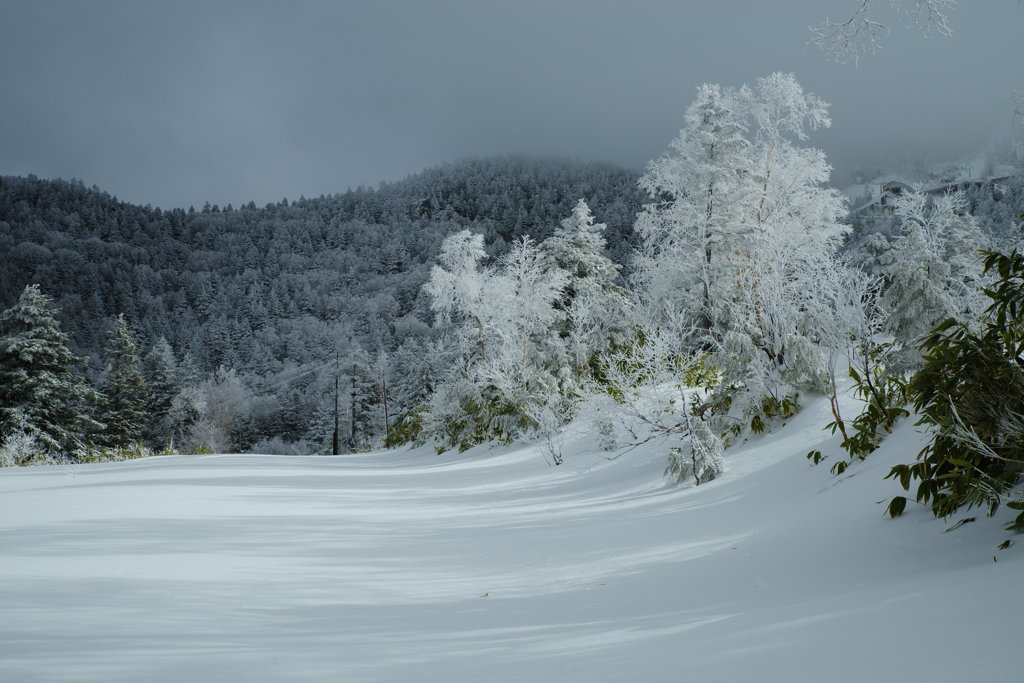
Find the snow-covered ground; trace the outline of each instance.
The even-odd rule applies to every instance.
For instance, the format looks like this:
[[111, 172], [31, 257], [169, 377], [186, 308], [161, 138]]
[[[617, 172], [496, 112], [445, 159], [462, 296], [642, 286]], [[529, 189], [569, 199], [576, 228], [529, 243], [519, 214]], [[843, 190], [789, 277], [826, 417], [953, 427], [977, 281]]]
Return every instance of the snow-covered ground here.
[[[127, 463], [1, 471], [0, 479], [0, 681], [346, 681], [913, 681], [1022, 680], [1015, 627], [1024, 607], [1022, 545], [997, 552], [1006, 518], [984, 519], [944, 534], [949, 525], [916, 506], [901, 520], [884, 519], [881, 501], [900, 491], [883, 477], [891, 464], [912, 459], [922, 439], [905, 423], [881, 450], [837, 479], [828, 473], [836, 445], [821, 428], [829, 419], [826, 403], [818, 401], [778, 431], [729, 450], [725, 477], [698, 487], [669, 485], [662, 476], [668, 445], [652, 443], [609, 461], [582, 428], [565, 439], [565, 466], [548, 466], [539, 450], [519, 447], [436, 456], [425, 450], [332, 457], [216, 456], [165, 457]], [[804, 455], [816, 446], [833, 455], [824, 465], [809, 467]]]

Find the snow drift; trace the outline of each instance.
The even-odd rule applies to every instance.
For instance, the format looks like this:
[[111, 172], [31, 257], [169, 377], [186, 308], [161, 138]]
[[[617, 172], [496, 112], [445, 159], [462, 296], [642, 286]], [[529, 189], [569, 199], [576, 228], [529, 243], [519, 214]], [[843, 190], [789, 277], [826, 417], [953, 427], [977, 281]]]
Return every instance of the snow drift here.
[[829, 419], [827, 402], [819, 399], [777, 431], [728, 450], [725, 476], [699, 487], [671, 484], [662, 476], [670, 444], [650, 443], [622, 455], [600, 451], [586, 427], [579, 424], [564, 437], [565, 466], [551, 467], [536, 447], [485, 448], [437, 457], [425, 449], [333, 457], [219, 456], [162, 457], [133, 462], [0, 471], [0, 681], [668, 681], [1009, 680], [1019, 676], [1012, 622], [1022, 611], [1020, 550], [994, 550], [1007, 535], [998, 519], [984, 519], [950, 532], [923, 507], [891, 521], [877, 502], [900, 492], [884, 475], [892, 464], [912, 460], [923, 439], [906, 421], [879, 451], [838, 478], [803, 457], [812, 447], [838, 459], [836, 442], [820, 429]]

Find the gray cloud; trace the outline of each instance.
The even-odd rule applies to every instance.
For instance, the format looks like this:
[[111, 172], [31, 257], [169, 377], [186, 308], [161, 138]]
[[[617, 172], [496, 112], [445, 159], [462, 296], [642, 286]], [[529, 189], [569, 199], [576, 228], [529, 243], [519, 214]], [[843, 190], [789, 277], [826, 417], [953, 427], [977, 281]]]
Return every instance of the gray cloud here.
[[896, 25], [882, 52], [866, 57], [858, 67], [830, 63], [806, 44], [809, 25], [851, 11], [856, 0], [614, 2], [594, 0], [303, 2], [289, 4], [245, 2], [70, 2], [7, 0], [0, 9], [0, 173], [81, 178], [130, 201], [169, 207], [311, 196], [402, 177], [430, 165], [466, 156], [522, 152], [607, 160], [638, 168], [667, 147], [698, 84], [711, 81], [735, 86], [776, 70], [794, 71], [804, 86], [833, 104], [834, 127], [814, 137], [841, 175], [894, 151], [961, 150], [983, 145], [1010, 126], [1007, 91], [1024, 87], [1024, 9], [1011, 0], [961, 4], [953, 13], [954, 37], [929, 39]]

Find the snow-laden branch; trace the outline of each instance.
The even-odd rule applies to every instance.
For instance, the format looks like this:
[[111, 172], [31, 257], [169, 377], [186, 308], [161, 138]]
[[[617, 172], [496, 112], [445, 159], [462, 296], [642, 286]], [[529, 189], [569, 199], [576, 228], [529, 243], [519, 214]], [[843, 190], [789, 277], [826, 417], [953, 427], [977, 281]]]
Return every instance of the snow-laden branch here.
[[[807, 43], [820, 49], [830, 60], [841, 63], [852, 61], [856, 64], [862, 55], [876, 52], [891, 32], [888, 26], [872, 18], [871, 11], [875, 0], [862, 0], [850, 17], [843, 21], [833, 21], [828, 18], [821, 24], [810, 28], [813, 38]], [[950, 36], [952, 32], [948, 14], [956, 4], [956, 0], [915, 0], [909, 8], [900, 0], [892, 0], [892, 6], [908, 25], [919, 28], [925, 36]]]

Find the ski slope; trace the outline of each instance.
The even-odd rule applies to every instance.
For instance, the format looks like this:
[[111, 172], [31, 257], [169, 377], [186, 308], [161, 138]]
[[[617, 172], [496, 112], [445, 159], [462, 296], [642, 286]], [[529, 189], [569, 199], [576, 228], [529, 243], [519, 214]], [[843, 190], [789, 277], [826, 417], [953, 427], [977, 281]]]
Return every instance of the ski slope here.
[[[836, 456], [835, 441], [820, 429], [829, 419], [827, 404], [819, 400], [777, 431], [727, 451], [727, 474], [700, 487], [670, 484], [662, 477], [668, 444], [651, 443], [619, 456], [598, 450], [583, 424], [565, 437], [563, 466], [549, 467], [539, 449], [519, 446], [436, 456], [426, 449], [334, 457], [180, 456], [121, 463], [0, 471], [0, 681], [233, 681], [874, 681], [1022, 680], [1014, 624], [1024, 609], [1022, 545], [997, 552], [1007, 518], [982, 519], [953, 531], [916, 505], [900, 520], [883, 519], [880, 501], [900, 491], [883, 477], [893, 463], [912, 459], [922, 440], [911, 424], [904, 423], [881, 450], [837, 479], [827, 469]], [[804, 455], [815, 446], [832, 455], [824, 465], [810, 468]]]

